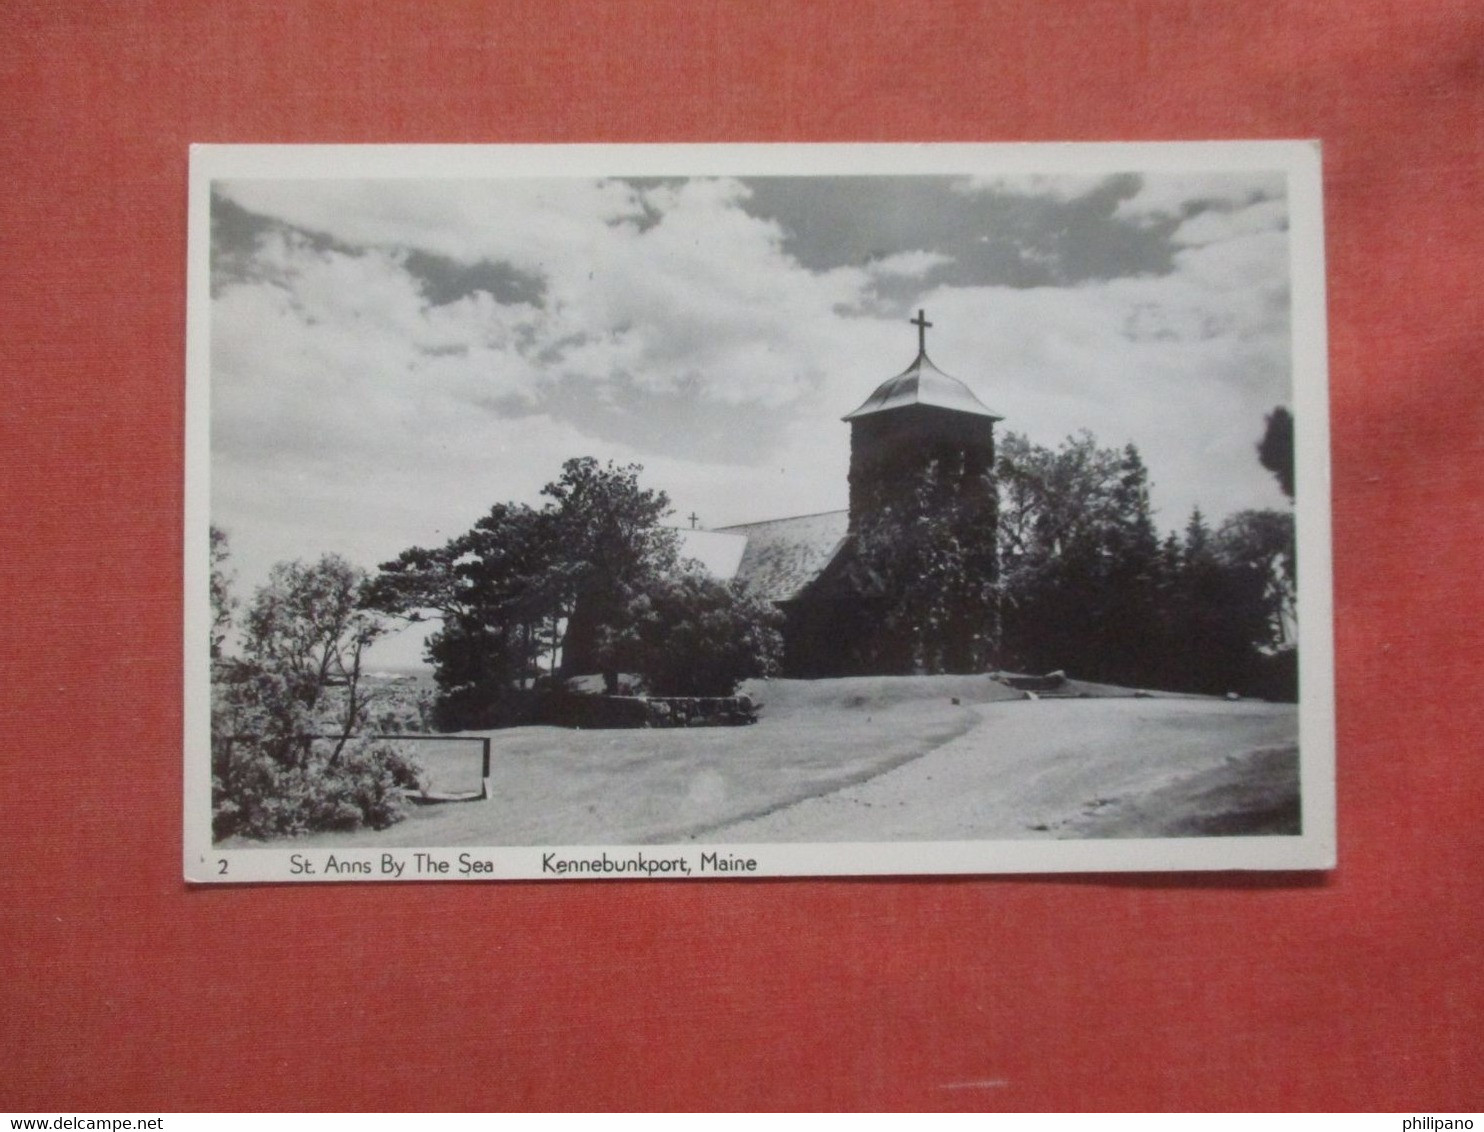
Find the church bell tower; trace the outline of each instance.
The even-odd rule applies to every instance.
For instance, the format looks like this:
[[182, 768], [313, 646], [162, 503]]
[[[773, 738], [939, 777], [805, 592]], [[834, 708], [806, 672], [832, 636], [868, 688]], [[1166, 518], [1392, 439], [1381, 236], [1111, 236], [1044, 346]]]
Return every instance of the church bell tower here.
[[938, 369], [926, 355], [925, 331], [932, 326], [921, 309], [911, 323], [918, 328], [918, 356], [906, 370], [881, 384], [861, 406], [843, 418], [851, 427], [851, 455], [849, 477], [849, 529], [855, 533], [875, 519], [910, 517], [912, 508], [920, 507], [925, 494], [971, 503], [994, 493], [994, 424], [1003, 419], [989, 410], [965, 384]]

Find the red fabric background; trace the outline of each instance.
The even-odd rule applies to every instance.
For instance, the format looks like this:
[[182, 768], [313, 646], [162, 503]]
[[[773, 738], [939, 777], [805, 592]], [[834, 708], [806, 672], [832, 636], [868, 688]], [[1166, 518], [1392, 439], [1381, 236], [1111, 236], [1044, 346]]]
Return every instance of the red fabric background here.
[[[905, 3], [103, 4], [81, 0], [0, 9], [0, 239], [3, 423], [0, 843], [0, 1107], [50, 1110], [299, 1107], [1372, 1107], [1424, 1111], [1482, 1107], [1481, 539], [1484, 217], [1484, 10], [1473, 0], [1276, 3]], [[180, 879], [180, 595], [185, 205], [188, 142], [1185, 139], [1313, 136], [1325, 142], [1330, 285], [1341, 866], [1330, 876], [185, 888]]]

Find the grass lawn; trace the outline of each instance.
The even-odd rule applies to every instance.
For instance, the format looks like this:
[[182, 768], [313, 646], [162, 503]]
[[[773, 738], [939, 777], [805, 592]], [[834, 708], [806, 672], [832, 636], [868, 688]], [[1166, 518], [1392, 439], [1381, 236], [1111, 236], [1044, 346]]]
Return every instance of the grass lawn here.
[[[1244, 795], [1214, 780], [1180, 794], [1180, 783], [1200, 774], [1263, 778], [1257, 805], [1282, 810], [1287, 769], [1296, 767], [1296, 708], [1183, 697], [1132, 699], [1127, 691], [1080, 684], [1095, 700], [1030, 701], [983, 675], [756, 682], [743, 689], [765, 705], [757, 725], [731, 728], [582, 731], [533, 726], [482, 733], [493, 737], [491, 800], [419, 806], [407, 820], [385, 831], [316, 835], [291, 844], [393, 846], [664, 844], [688, 841], [933, 840], [961, 838], [1138, 836], [1184, 797], [1220, 795], [1240, 807]], [[477, 744], [427, 744], [429, 761], [460, 775], [477, 762]], [[1283, 832], [1279, 829], [1241, 828], [1241, 821], [1208, 832]], [[1098, 820], [1118, 800], [1122, 825]], [[1152, 797], [1156, 813], [1141, 816], [1133, 801]], [[1267, 761], [1250, 759], [1258, 749], [1269, 752]]]

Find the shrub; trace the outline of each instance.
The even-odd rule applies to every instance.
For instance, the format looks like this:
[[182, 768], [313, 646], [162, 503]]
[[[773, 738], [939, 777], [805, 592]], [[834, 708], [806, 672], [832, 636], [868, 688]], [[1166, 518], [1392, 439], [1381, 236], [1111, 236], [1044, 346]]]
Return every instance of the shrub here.
[[781, 616], [771, 603], [752, 596], [738, 586], [721, 583], [694, 570], [652, 581], [629, 602], [622, 628], [609, 634], [603, 645], [608, 668], [639, 673], [648, 693], [660, 696], [730, 696], [743, 679], [772, 675], [782, 653]]
[[270, 743], [255, 737], [213, 736], [213, 833], [216, 839], [234, 835], [263, 838], [330, 830], [383, 829], [404, 818], [408, 805], [404, 790], [422, 788], [419, 765], [394, 743], [369, 737], [348, 742], [335, 758], [331, 744], [305, 741], [303, 758], [287, 763]]

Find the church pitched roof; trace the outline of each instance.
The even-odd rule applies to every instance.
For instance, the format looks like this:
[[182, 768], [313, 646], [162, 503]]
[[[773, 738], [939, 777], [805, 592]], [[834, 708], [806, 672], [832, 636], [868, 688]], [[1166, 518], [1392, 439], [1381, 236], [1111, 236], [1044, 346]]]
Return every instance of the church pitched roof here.
[[925, 349], [920, 348], [917, 358], [905, 371], [881, 384], [859, 408], [842, 418], [847, 421], [914, 405], [924, 405], [987, 417], [995, 422], [1004, 419], [983, 405], [967, 385], [938, 369], [926, 355]]
[[699, 564], [712, 577], [725, 582], [736, 577], [747, 543], [746, 535], [727, 532], [686, 528], [671, 528], [677, 537], [679, 557]]
[[848, 511], [843, 510], [719, 528], [714, 533], [745, 536], [746, 544], [734, 576], [760, 597], [777, 602], [793, 599], [825, 569], [843, 544], [848, 530]]

